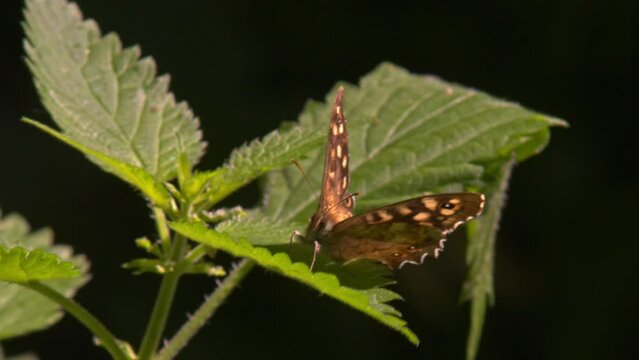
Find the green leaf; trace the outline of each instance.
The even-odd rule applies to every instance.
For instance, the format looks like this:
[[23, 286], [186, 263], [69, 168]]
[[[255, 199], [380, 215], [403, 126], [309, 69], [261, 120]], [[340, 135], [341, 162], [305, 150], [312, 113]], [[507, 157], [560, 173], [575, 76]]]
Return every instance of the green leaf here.
[[[173, 94], [168, 92], [169, 76], [156, 77], [156, 64], [150, 57], [140, 59], [140, 50], [137, 46], [123, 49], [119, 38], [112, 33], [102, 37], [97, 24], [91, 20], [83, 21], [81, 12], [75, 4], [62, 0], [27, 0], [24, 26], [27, 38], [24, 44], [27, 60], [43, 103], [65, 136], [86, 147], [138, 168], [142, 168], [162, 181], [170, 179], [176, 174], [178, 154], [186, 154], [190, 164], [196, 164], [202, 155], [205, 145], [201, 140], [202, 136], [198, 120], [184, 102], [176, 103]], [[90, 157], [95, 162], [104, 167], [99, 158]]]
[[[0, 218], [0, 339], [4, 339], [43, 329], [52, 325], [63, 316], [59, 306], [45, 297], [15, 283], [6, 282], [7, 280], [21, 282], [38, 279], [66, 296], [72, 296], [78, 288], [88, 281], [87, 269], [89, 264], [83, 256], [73, 256], [71, 247], [52, 244], [53, 233], [48, 229], [44, 229], [31, 233], [27, 222], [20, 216], [16, 214], [9, 214], [5, 218]], [[64, 279], [46, 280], [54, 277], [68, 277]]]
[[51, 254], [39, 249], [28, 251], [21, 247], [8, 248], [4, 246], [0, 245], [0, 281], [25, 284], [30, 281], [45, 280], [76, 277], [80, 275], [80, 272], [73, 263], [61, 260], [57, 255]]
[[[469, 186], [482, 187], [482, 179], [492, 163], [514, 153], [520, 162], [542, 150], [549, 140], [548, 126], [566, 126], [564, 121], [530, 111], [516, 104], [499, 100], [479, 91], [452, 84], [430, 76], [413, 75], [395, 65], [384, 63], [361, 80], [359, 87], [348, 84], [340, 84], [345, 87], [344, 112], [348, 121], [351, 181], [350, 190], [362, 194], [356, 201], [360, 211], [419, 195], [425, 192], [457, 191]], [[266, 201], [265, 212], [276, 220], [305, 222], [316, 208], [324, 162], [324, 149], [319, 147], [300, 162], [317, 191], [312, 193], [297, 169], [290, 167], [283, 170], [270, 172], [267, 177], [265, 196]], [[328, 128], [331, 106], [337, 87], [327, 95], [327, 103], [309, 102], [300, 117], [300, 126], [305, 129], [321, 128], [325, 136]]]
[[83, 145], [45, 125], [24, 117], [23, 121], [53, 136], [101, 163], [104, 168], [118, 177], [139, 189], [148, 199], [156, 205], [166, 210], [170, 210], [171, 206], [171, 198], [169, 194], [162, 184], [152, 175], [147, 172], [143, 169], [120, 161], [107, 155], [94, 150]]
[[298, 127], [288, 130], [275, 130], [259, 140], [255, 140], [233, 151], [227, 163], [222, 167], [213, 171], [196, 174], [197, 181], [202, 184], [208, 181], [210, 190], [206, 192], [207, 204], [210, 207], [236, 190], [271, 170], [282, 168], [291, 165], [293, 161], [303, 158], [305, 154], [317, 147], [323, 142], [325, 134], [312, 127]]
[[[513, 157], [520, 162], [539, 152], [548, 144], [551, 126], [567, 126], [564, 121], [530, 111], [516, 104], [496, 99], [479, 91], [448, 83], [434, 77], [414, 75], [392, 64], [382, 64], [362, 79], [359, 85], [339, 84], [345, 87], [344, 113], [348, 121], [351, 181], [350, 190], [362, 194], [357, 200], [359, 212], [430, 192], [460, 191], [464, 189], [490, 190], [491, 179], [499, 177], [499, 164]], [[304, 223], [317, 207], [324, 162], [324, 149], [320, 146], [300, 162], [312, 183], [317, 184], [315, 193], [310, 193], [299, 171], [292, 167], [269, 173], [266, 177], [264, 214], [269, 218], [284, 223]], [[336, 87], [327, 95], [326, 103], [309, 102], [300, 117], [300, 127], [304, 129], [320, 129], [326, 135]], [[265, 244], [259, 232], [245, 237], [254, 244]], [[269, 245], [288, 243], [288, 236], [281, 235], [268, 241]], [[395, 310], [385, 304], [389, 313]], [[495, 201], [488, 192], [489, 202]], [[305, 226], [293, 225], [299, 230]]]
[[[343, 285], [335, 274], [324, 272], [311, 272], [306, 262], [293, 262], [288, 254], [283, 252], [274, 253], [263, 247], [255, 247], [244, 238], [231, 236], [208, 228], [203, 223], [174, 223], [170, 226], [180, 234], [216, 249], [220, 249], [233, 255], [252, 259], [261, 266], [285, 276], [303, 283], [356, 309], [361, 311], [402, 334], [410, 341], [417, 345], [419, 341], [417, 337], [411, 330], [406, 327], [406, 323], [399, 317], [399, 313], [386, 303], [391, 300], [400, 299], [399, 295], [383, 288], [372, 288], [361, 290]], [[286, 229], [279, 229], [274, 232], [279, 234]], [[273, 224], [272, 228], [277, 229], [277, 225]]]
[[494, 303], [493, 280], [495, 244], [497, 230], [506, 198], [506, 191], [511, 172], [515, 163], [514, 159], [502, 163], [495, 177], [486, 181], [488, 185], [483, 189], [487, 199], [484, 214], [468, 226], [468, 244], [466, 260], [469, 267], [469, 271], [462, 290], [462, 301], [471, 301], [470, 330], [468, 337], [466, 356], [467, 360], [475, 360], [478, 350], [487, 306]]

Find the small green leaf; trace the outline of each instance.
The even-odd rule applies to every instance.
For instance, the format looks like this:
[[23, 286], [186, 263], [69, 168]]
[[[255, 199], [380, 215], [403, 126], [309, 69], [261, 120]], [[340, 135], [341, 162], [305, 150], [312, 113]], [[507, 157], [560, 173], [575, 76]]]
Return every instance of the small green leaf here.
[[[417, 336], [406, 326], [406, 322], [399, 317], [399, 312], [386, 303], [389, 301], [399, 299], [398, 295], [386, 289], [376, 288], [371, 288], [363, 290], [343, 285], [335, 274], [323, 272], [311, 272], [307, 264], [303, 262], [295, 262], [284, 252], [273, 253], [264, 247], [255, 247], [244, 238], [233, 236], [210, 229], [200, 223], [174, 223], [170, 226], [177, 232], [187, 237], [216, 249], [220, 249], [233, 255], [252, 259], [262, 267], [303, 283], [356, 309], [368, 315], [402, 334], [410, 341], [417, 345], [419, 341]], [[276, 232], [277, 236], [286, 229], [283, 228]], [[276, 224], [271, 228], [277, 228]]]
[[16, 214], [10, 214], [5, 217], [0, 217], [0, 339], [9, 338], [49, 327], [62, 317], [62, 312], [57, 304], [42, 296], [16, 283], [10, 283], [5, 281], [16, 281], [21, 283], [32, 280], [42, 280], [46, 285], [67, 296], [72, 296], [78, 288], [88, 281], [87, 269], [89, 265], [83, 256], [73, 256], [71, 247], [52, 244], [53, 233], [48, 229], [44, 229], [31, 233], [27, 222], [20, 216]]
[[206, 194], [208, 207], [212, 206], [231, 193], [269, 171], [291, 165], [292, 161], [301, 159], [304, 155], [321, 144], [325, 137], [324, 133], [315, 128], [302, 128], [298, 127], [284, 131], [275, 130], [259, 140], [255, 140], [233, 151], [227, 163], [222, 167], [210, 172], [201, 173], [197, 175], [201, 183], [210, 182], [210, 189]]
[[[199, 126], [199, 122], [185, 102], [177, 103], [169, 91], [169, 76], [156, 77], [156, 64], [150, 57], [140, 59], [140, 50], [137, 46], [123, 49], [119, 38], [112, 33], [102, 37], [97, 24], [91, 20], [83, 21], [81, 12], [77, 6], [64, 0], [27, 0], [26, 4], [24, 29], [27, 36], [24, 46], [27, 54], [27, 63], [32, 72], [41, 100], [65, 136], [82, 145], [126, 164], [142, 169], [163, 181], [168, 180], [176, 174], [179, 154], [186, 154], [190, 164], [196, 164], [202, 155], [205, 146]], [[89, 157], [101, 166], [106, 165], [95, 157]]]
[[487, 199], [484, 214], [476, 220], [472, 222], [468, 228], [468, 244], [466, 261], [469, 267], [469, 271], [462, 290], [462, 301], [471, 301], [470, 328], [467, 344], [466, 359], [471, 360], [476, 358], [482, 331], [487, 306], [492, 305], [494, 300], [493, 285], [494, 258], [496, 235], [502, 210], [505, 202], [507, 186], [515, 160], [502, 162], [496, 176], [486, 181], [487, 185], [484, 189]]
[[137, 188], [152, 202], [156, 205], [166, 210], [170, 210], [171, 198], [168, 192], [158, 180], [143, 169], [120, 161], [107, 155], [87, 147], [45, 125], [24, 117], [23, 121], [53, 136], [90, 157], [100, 162], [105, 169]]
[[29, 251], [21, 247], [8, 248], [4, 246], [0, 245], [0, 281], [16, 283], [26, 283], [30, 281], [43, 280], [78, 277], [81, 274], [74, 264], [68, 261], [64, 261], [54, 254], [47, 253], [40, 249]]

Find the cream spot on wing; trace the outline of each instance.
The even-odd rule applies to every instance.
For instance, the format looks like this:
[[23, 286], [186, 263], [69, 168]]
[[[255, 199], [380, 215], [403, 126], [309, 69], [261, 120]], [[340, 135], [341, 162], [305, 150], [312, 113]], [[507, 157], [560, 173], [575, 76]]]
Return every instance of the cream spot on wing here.
[[332, 127], [332, 131], [333, 135], [337, 135], [338, 133], [338, 129], [337, 124], [333, 124]]
[[426, 208], [432, 211], [434, 211], [437, 209], [438, 201], [430, 198], [423, 198], [422, 201]]
[[392, 219], [393, 217], [392, 215], [387, 212], [389, 211], [384, 210], [380, 210], [376, 212], [381, 219], [381, 221], [388, 221]]
[[342, 148], [340, 144], [338, 144], [336, 148], [337, 152], [337, 157], [341, 158], [342, 156]]
[[344, 156], [342, 160], [342, 167], [345, 168], [347, 167], [348, 163], [348, 156]]
[[404, 206], [399, 206], [397, 209], [400, 214], [403, 215], [408, 215], [412, 213], [412, 211], [408, 206], [402, 205]]
[[336, 107], [335, 109], [337, 114], [341, 114], [341, 106], [336, 106]]
[[449, 216], [453, 215], [456, 211], [452, 209], [440, 209], [440, 213], [445, 216]]
[[343, 134], [344, 130], [344, 126], [342, 122], [341, 124], [340, 122], [338, 132], [339, 134]]
[[425, 212], [422, 212], [415, 215], [414, 215], [412, 219], [416, 221], [424, 221], [429, 219], [430, 218], [430, 214]]
[[345, 176], [342, 180], [342, 189], [346, 189], [346, 188], [348, 185], [348, 178], [346, 177]]
[[330, 179], [334, 179], [335, 177], [335, 172], [333, 171], [329, 171], [328, 175]]
[[331, 159], [335, 158], [335, 150], [333, 149], [331, 149], [330, 156]]
[[459, 204], [462, 201], [458, 198], [451, 198], [448, 202], [455, 205]]
[[438, 258], [439, 255], [442, 251], [442, 249], [438, 248], [434, 250], [434, 254], [435, 258]]
[[371, 224], [376, 222], [375, 219], [374, 215], [371, 213], [370, 213], [366, 215], [365, 218], [367, 222], [367, 223], [371, 223]]

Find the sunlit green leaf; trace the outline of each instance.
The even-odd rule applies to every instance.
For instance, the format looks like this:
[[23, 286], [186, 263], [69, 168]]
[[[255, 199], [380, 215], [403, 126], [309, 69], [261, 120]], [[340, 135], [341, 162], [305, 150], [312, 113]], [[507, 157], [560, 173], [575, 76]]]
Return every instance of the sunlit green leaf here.
[[[184, 102], [177, 103], [172, 93], [168, 92], [169, 76], [156, 77], [156, 64], [150, 57], [140, 59], [140, 50], [137, 46], [123, 49], [119, 38], [112, 33], [102, 37], [97, 24], [91, 20], [83, 21], [81, 12], [77, 6], [64, 0], [27, 0], [26, 4], [24, 28], [27, 36], [24, 46], [27, 54], [27, 62], [34, 76], [35, 83], [43, 103], [66, 137], [82, 145], [119, 161], [144, 170], [163, 181], [172, 177], [176, 174], [178, 154], [185, 154], [191, 164], [196, 164], [201, 156], [205, 145], [201, 140], [198, 120]], [[106, 165], [99, 158], [89, 157], [102, 166]]]

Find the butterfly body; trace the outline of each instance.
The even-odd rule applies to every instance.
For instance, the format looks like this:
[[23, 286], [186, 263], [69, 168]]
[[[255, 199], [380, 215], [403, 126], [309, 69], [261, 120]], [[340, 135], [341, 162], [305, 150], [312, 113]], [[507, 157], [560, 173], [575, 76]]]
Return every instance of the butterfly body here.
[[315, 244], [316, 251], [321, 248], [335, 259], [344, 262], [357, 259], [369, 259], [381, 262], [392, 269], [396, 269], [407, 263], [421, 263], [427, 255], [437, 257], [443, 248], [445, 237], [463, 223], [479, 215], [484, 207], [484, 194], [474, 193], [458, 193], [426, 195], [406, 200], [369, 211], [359, 215], [353, 215], [354, 197], [348, 192], [349, 170], [348, 134], [346, 128], [346, 120], [343, 114], [343, 88], [340, 88], [336, 97], [330, 122], [323, 179], [318, 209], [311, 219], [304, 240]]

